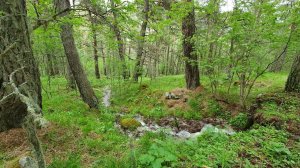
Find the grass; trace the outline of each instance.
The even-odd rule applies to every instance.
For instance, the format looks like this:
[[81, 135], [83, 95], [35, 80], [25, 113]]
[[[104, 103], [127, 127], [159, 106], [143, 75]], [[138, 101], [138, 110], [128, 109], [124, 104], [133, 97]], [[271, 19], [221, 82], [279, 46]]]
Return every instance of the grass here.
[[[174, 116], [190, 119], [200, 119], [204, 117], [222, 117], [239, 127], [243, 125], [245, 117], [241, 114], [234, 118], [227, 114], [211, 96], [209, 89], [209, 80], [203, 76], [202, 83], [207, 88], [205, 92], [191, 96], [187, 104], [191, 108], [171, 110], [161, 101], [165, 92], [178, 88], [184, 88], [184, 75], [158, 77], [153, 80], [146, 78], [140, 83], [111, 79], [105, 79], [97, 80], [93, 78], [90, 80], [98, 98], [102, 98], [102, 89], [108, 85], [113, 89], [112, 107], [106, 109], [101, 105], [99, 110], [91, 110], [82, 101], [78, 92], [67, 89], [65, 79], [59, 77], [50, 79], [42, 78], [43, 88], [43, 109], [45, 117], [55, 126], [40, 136], [50, 168], [67, 167], [75, 168], [80, 167], [110, 167], [114, 168], [139, 167], [201, 167], [205, 166], [212, 167], [300, 167], [300, 142], [291, 138], [291, 134], [284, 130], [277, 130], [270, 126], [264, 126], [258, 125], [247, 131], [242, 131], [232, 136], [223, 135], [209, 132], [195, 140], [182, 141], [169, 137], [162, 133], [147, 133], [138, 140], [134, 140], [120, 132], [114, 125], [117, 113], [124, 112], [125, 118], [139, 114], [156, 119], [166, 116]], [[250, 96], [249, 102], [259, 94], [278, 92], [283, 89], [286, 74], [273, 74], [269, 73], [258, 79], [258, 83], [263, 83], [262, 86], [255, 86]], [[290, 103], [279, 108], [271, 102], [266, 104], [261, 112], [270, 117], [276, 116], [285, 120], [292, 120], [299, 121], [299, 114], [295, 113], [299, 108], [296, 102], [289, 98]], [[238, 100], [238, 86], [234, 86], [229, 95], [225, 94], [227, 89], [226, 85], [219, 86], [218, 93], [222, 94], [234, 102]], [[3, 151], [0, 155], [0, 165], [8, 161], [6, 156], [11, 154], [7, 151]], [[282, 110], [290, 111], [291, 115], [282, 114]], [[202, 101], [207, 101], [204, 109]]]
[[290, 148], [286, 146], [288, 139], [288, 134], [283, 131], [278, 131], [271, 127], [259, 127], [259, 128], [248, 131], [238, 133], [232, 136], [228, 136], [223, 134], [219, 134], [208, 132], [201, 136], [197, 140], [179, 141], [167, 137], [158, 139], [150, 136], [147, 136], [141, 141], [144, 146], [142, 149], [141, 153], [143, 153], [139, 159], [139, 163], [145, 167], [161, 167], [165, 166], [178, 167], [252, 167], [267, 167], [271, 165], [275, 167], [292, 167], [299, 164], [299, 153], [292, 153]]

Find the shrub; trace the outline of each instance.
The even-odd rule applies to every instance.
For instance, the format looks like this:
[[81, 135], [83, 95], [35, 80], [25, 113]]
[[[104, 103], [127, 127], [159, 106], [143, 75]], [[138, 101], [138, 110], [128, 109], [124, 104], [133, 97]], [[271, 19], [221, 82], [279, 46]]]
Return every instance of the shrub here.
[[238, 115], [234, 117], [230, 120], [230, 124], [234, 127], [238, 128], [239, 129], [244, 129], [246, 126], [248, 122], [248, 118], [247, 114], [243, 113], [239, 113]]

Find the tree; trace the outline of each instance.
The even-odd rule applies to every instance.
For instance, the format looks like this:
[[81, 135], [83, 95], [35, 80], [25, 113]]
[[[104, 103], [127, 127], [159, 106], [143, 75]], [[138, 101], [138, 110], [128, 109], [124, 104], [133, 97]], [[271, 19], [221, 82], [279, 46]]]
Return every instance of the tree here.
[[[90, 11], [88, 7], [87, 7], [89, 15], [89, 19], [91, 23], [91, 30], [93, 38], [93, 48], [94, 60], [95, 68], [94, 66], [95, 71], [95, 75], [97, 79], [100, 79], [99, 62], [98, 59], [99, 59], [98, 52], [98, 45], [96, 29], [96, 22], [97, 24], [95, 16], [93, 16], [91, 10]], [[85, 3], [87, 3], [87, 6], [91, 5], [89, 0]]]
[[140, 35], [138, 38], [138, 42], [136, 62], [134, 76], [134, 80], [137, 81], [138, 81], [138, 79], [141, 74], [142, 68], [142, 58], [144, 46], [145, 40], [146, 31], [148, 22], [149, 14], [149, 0], [144, 0], [144, 4], [143, 15], [144, 13], [143, 21], [141, 26]]
[[300, 93], [300, 55], [297, 55], [295, 59], [290, 72], [286, 83], [285, 90], [285, 91], [290, 92], [295, 92]]
[[13, 78], [16, 85], [22, 94], [32, 98], [37, 105], [41, 107], [42, 105], [41, 87], [40, 76], [37, 64], [33, 55], [27, 23], [25, 1], [23, 0], [14, 0], [8, 1], [4, 0], [0, 0], [0, 72], [0, 98], [7, 98], [6, 100], [0, 102], [0, 132], [13, 128], [20, 127], [24, 118], [27, 114], [27, 106], [18, 98], [12, 93], [12, 88], [7, 85], [9, 82], [9, 75], [13, 73], [16, 69], [24, 67], [23, 69], [15, 73]]
[[125, 61], [124, 46], [123, 40], [121, 35], [121, 31], [119, 27], [118, 19], [118, 15], [114, 0], [110, 0], [111, 4], [111, 7], [113, 15], [113, 22], [112, 26], [116, 39], [118, 43], [118, 51], [119, 57], [121, 61], [122, 67], [122, 75], [124, 79], [127, 79], [129, 77], [128, 75], [126, 63]]
[[[194, 44], [192, 40], [193, 37], [195, 33], [195, 27], [196, 29], [195, 22], [195, 13], [193, 5], [192, 4], [192, 8], [185, 17], [182, 22], [183, 45], [183, 51], [185, 59], [185, 73], [186, 87], [189, 89], [194, 89], [201, 85], [200, 84], [198, 62], [198, 58], [194, 51]], [[194, 2], [191, 0], [187, 0], [187, 2], [192, 3]]]
[[[73, 35], [73, 29], [71, 24], [69, 23], [63, 23], [61, 26], [61, 37], [65, 52], [70, 68], [71, 71], [74, 77], [79, 90], [81, 96], [84, 102], [88, 104], [90, 108], [98, 108], [98, 100], [89, 82], [81, 64], [78, 52], [75, 43]], [[56, 0], [55, 5], [57, 12], [60, 12], [70, 8], [70, 4], [69, 0]], [[65, 12], [60, 15], [61, 17], [69, 14], [69, 12]]]
[[8, 1], [4, 0], [0, 0], [0, 16], [1, 14], [0, 23], [0, 66], [1, 64], [0, 73], [0, 132], [8, 130], [12, 128], [23, 126], [27, 134], [29, 142], [32, 144], [37, 163], [39, 168], [45, 168], [45, 161], [40, 142], [36, 133], [36, 126], [45, 126], [45, 121], [42, 117], [42, 112], [41, 108], [42, 104], [41, 86], [39, 70], [34, 58], [31, 44], [27, 21], [27, 16], [25, 2], [24, 0], [14, 0]]

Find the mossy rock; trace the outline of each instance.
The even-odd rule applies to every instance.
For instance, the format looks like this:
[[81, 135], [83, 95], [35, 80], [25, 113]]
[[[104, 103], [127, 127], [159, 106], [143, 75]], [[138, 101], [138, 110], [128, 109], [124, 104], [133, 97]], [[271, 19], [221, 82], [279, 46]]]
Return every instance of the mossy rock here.
[[127, 129], [131, 130], [135, 130], [137, 127], [141, 126], [141, 123], [135, 119], [133, 118], [123, 118], [125, 119], [121, 119], [120, 123], [121, 127]]
[[[30, 152], [27, 152], [23, 153], [23, 154], [12, 159], [5, 162], [4, 165], [5, 168], [19, 168], [21, 167], [19, 162], [22, 157], [26, 156], [30, 156]], [[0, 154], [0, 158], [1, 160], [1, 156]], [[1, 163], [0, 166], [1, 168]]]

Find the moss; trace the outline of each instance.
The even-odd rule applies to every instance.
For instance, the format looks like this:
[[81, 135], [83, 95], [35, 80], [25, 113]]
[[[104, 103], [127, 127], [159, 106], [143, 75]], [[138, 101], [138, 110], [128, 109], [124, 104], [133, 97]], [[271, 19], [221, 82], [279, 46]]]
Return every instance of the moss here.
[[20, 168], [19, 160], [20, 160], [22, 156], [19, 156], [11, 160], [6, 162], [4, 167], [9, 168]]
[[141, 126], [140, 121], [139, 123], [136, 119], [132, 118], [123, 118], [125, 119], [121, 119], [120, 124], [123, 128], [131, 130], [135, 130], [137, 127]]

